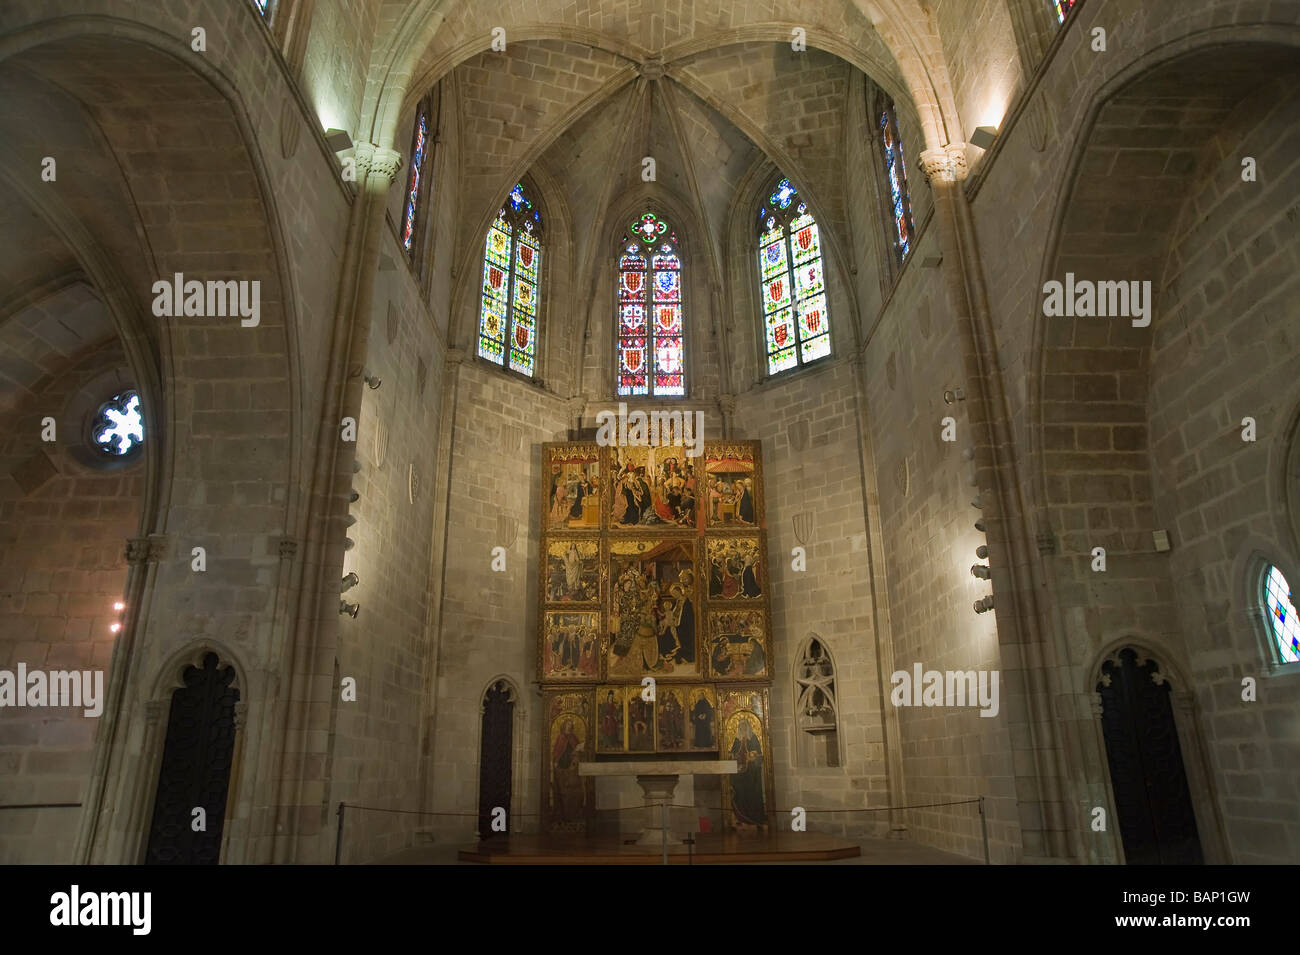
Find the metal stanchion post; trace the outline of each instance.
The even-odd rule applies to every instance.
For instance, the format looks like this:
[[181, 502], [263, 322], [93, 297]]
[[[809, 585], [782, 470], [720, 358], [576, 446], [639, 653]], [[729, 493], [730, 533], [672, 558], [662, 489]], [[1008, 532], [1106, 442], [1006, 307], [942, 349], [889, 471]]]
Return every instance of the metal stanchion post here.
[[661, 831], [662, 843], [663, 865], [668, 865], [667, 818], [667, 804], [665, 801], [661, 806]]
[[987, 820], [985, 809], [985, 798], [982, 794], [979, 798], [979, 807], [985, 862], [986, 866], [990, 864], [989, 845], [988, 839]]
[[344, 821], [344, 813], [345, 803], [340, 801], [337, 812], [338, 820], [336, 835], [336, 845], [334, 862], [335, 866], [340, 864]]

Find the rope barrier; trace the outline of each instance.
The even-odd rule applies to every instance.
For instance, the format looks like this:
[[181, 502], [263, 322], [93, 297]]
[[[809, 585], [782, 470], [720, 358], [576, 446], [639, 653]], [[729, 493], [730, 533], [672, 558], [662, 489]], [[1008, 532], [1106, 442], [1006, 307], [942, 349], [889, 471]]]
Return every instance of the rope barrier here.
[[[774, 808], [769, 812], [779, 814], [787, 814], [798, 808], [809, 814], [820, 813], [850, 813], [899, 811], [976, 804], [980, 802], [979, 798], [965, 800], [893, 807], [810, 809], [805, 807], [792, 807], [788, 809]], [[477, 812], [391, 809], [347, 803], [347, 809], [405, 814], [478, 818], [485, 814]], [[701, 806], [685, 804], [668, 804], [669, 808], [694, 810], [710, 812], [726, 812], [726, 807]], [[646, 808], [644, 804], [616, 807], [594, 808], [592, 812], [616, 812], [642, 810]], [[512, 811], [507, 814], [511, 817], [541, 817], [541, 812]]]
[[[811, 809], [804, 807], [793, 807], [789, 809], [773, 808], [770, 813], [776, 815], [790, 814], [797, 808], [806, 814], [859, 813], [902, 811], [972, 805], [980, 805], [980, 818], [985, 847], [985, 862], [989, 862], [986, 822], [984, 816], [984, 796], [970, 799], [900, 806], [824, 809]], [[355, 810], [426, 816], [443, 816], [482, 819], [486, 813], [478, 812], [394, 809], [359, 805], [340, 802], [337, 810], [338, 820], [335, 855], [335, 865], [340, 864], [342, 845], [344, 814], [345, 808]], [[660, 803], [659, 807], [664, 814], [670, 808], [712, 813], [726, 813], [727, 807], [718, 807]], [[590, 810], [594, 813], [644, 811], [648, 807], [644, 804]], [[543, 813], [519, 811], [507, 814], [512, 818], [539, 817]], [[56, 808], [81, 804], [60, 804], [48, 806], [12, 806], [0, 808]], [[661, 826], [666, 834], [667, 827], [661, 821]]]

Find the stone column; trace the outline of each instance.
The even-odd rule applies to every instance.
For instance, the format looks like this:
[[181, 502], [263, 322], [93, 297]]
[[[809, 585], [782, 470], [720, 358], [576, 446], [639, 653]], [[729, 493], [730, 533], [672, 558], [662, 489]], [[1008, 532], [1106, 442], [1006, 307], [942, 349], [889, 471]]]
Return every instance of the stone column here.
[[[274, 781], [272, 860], [279, 863], [324, 862], [331, 856], [327, 810], [318, 799], [305, 796], [312, 783], [323, 783], [324, 761], [320, 743], [311, 744], [312, 731], [326, 725], [333, 688], [332, 666], [326, 666], [338, 634], [338, 581], [341, 577], [348, 499], [356, 456], [355, 443], [339, 441], [339, 423], [344, 416], [359, 418], [370, 331], [374, 284], [378, 265], [388, 190], [402, 167], [402, 156], [397, 151], [362, 141], [355, 146], [358, 192], [352, 207], [330, 340], [329, 375], [323, 386], [325, 398], [317, 428], [316, 452], [310, 490], [308, 528], [302, 549], [303, 572], [286, 657], [279, 662], [288, 679], [287, 693], [273, 718], [271, 733], [262, 736], [271, 747], [281, 746], [281, 765], [260, 766]], [[253, 838], [272, 834], [251, 832]]]
[[[987, 503], [982, 515], [986, 523], [999, 643], [1020, 645], [1025, 668], [1026, 710], [1014, 713], [1026, 722], [1028, 744], [1019, 751], [1023, 813], [1022, 827], [1044, 856], [1077, 859], [1082, 851], [1078, 823], [1067, 811], [1066, 785], [1069, 765], [1079, 766], [1079, 758], [1067, 761], [1051, 689], [1055, 673], [1067, 660], [1044, 606], [1039, 602], [1040, 566], [1034, 555], [1035, 545], [1022, 510], [1019, 489], [1028, 485], [1018, 476], [1012, 428], [973, 221], [963, 184], [968, 172], [965, 143], [952, 143], [920, 154], [925, 177], [933, 190], [945, 265], [944, 272], [962, 346], [971, 444], [974, 450], [978, 489]], [[1041, 811], [1042, 825], [1025, 826], [1023, 818], [1034, 819], [1033, 804]]]

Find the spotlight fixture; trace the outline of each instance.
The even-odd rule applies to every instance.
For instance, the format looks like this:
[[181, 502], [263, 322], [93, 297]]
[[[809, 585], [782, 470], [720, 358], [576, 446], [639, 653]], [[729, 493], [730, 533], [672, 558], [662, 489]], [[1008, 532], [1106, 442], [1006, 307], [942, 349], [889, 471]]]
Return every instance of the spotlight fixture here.
[[976, 530], [982, 533], [986, 533], [987, 530], [986, 523], [982, 517], [981, 519], [977, 520], [974, 525]]
[[997, 128], [992, 126], [980, 126], [975, 129], [970, 138], [970, 143], [979, 148], [985, 150], [989, 149], [995, 141], [997, 136]]
[[345, 130], [334, 128], [326, 129], [323, 135], [329, 148], [336, 153], [352, 148], [354, 144], [349, 133]]
[[354, 503], [358, 501], [360, 497], [359, 492], [355, 490], [351, 490], [349, 496], [349, 502]]
[[124, 602], [119, 601], [114, 603], [113, 608], [114, 610], [119, 612], [123, 610], [125, 606]]
[[971, 566], [970, 571], [973, 576], [980, 579], [990, 579], [990, 571], [988, 565], [976, 564]]
[[359, 603], [351, 603], [341, 600], [339, 610], [340, 615], [346, 615], [354, 619], [358, 616], [360, 607]]
[[368, 375], [363, 379], [368, 386], [372, 390], [379, 388], [382, 383], [382, 379], [378, 376]]
[[346, 592], [355, 586], [359, 583], [359, 578], [355, 572], [351, 572], [342, 578], [341, 583], [341, 592]]
[[120, 631], [121, 627], [120, 623], [115, 622], [109, 628], [111, 632], [116, 634]]
[[964, 389], [958, 388], [944, 391], [943, 396], [945, 403], [950, 405], [957, 401], [965, 401]]
[[349, 528], [356, 524], [357, 520], [356, 515], [348, 514], [346, 524], [345, 526]]
[[344, 546], [345, 551], [350, 551], [355, 545], [354, 540], [346, 536]]
[[359, 459], [354, 459], [352, 465], [352, 469], [353, 473], [359, 473], [361, 469], [361, 463]]
[[989, 551], [987, 545], [981, 544], [976, 549], [976, 554], [979, 559], [987, 559], [989, 555]]
[[982, 495], [977, 494], [974, 499], [970, 502], [971, 506], [977, 509], [984, 509], [984, 504], [982, 500]]
[[974, 602], [973, 606], [976, 613], [982, 614], [993, 609], [994, 603], [993, 595], [989, 595]]

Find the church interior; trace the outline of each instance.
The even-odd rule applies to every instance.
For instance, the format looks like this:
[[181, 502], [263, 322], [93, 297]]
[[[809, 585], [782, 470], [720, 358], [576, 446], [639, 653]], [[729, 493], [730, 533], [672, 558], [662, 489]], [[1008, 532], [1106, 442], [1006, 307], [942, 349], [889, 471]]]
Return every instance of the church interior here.
[[0, 17], [0, 562], [0, 862], [11, 864], [339, 864], [680, 857], [962, 864], [1297, 864], [1300, 856], [1300, 314], [1300, 1], [1273, 0], [6, 0]]

